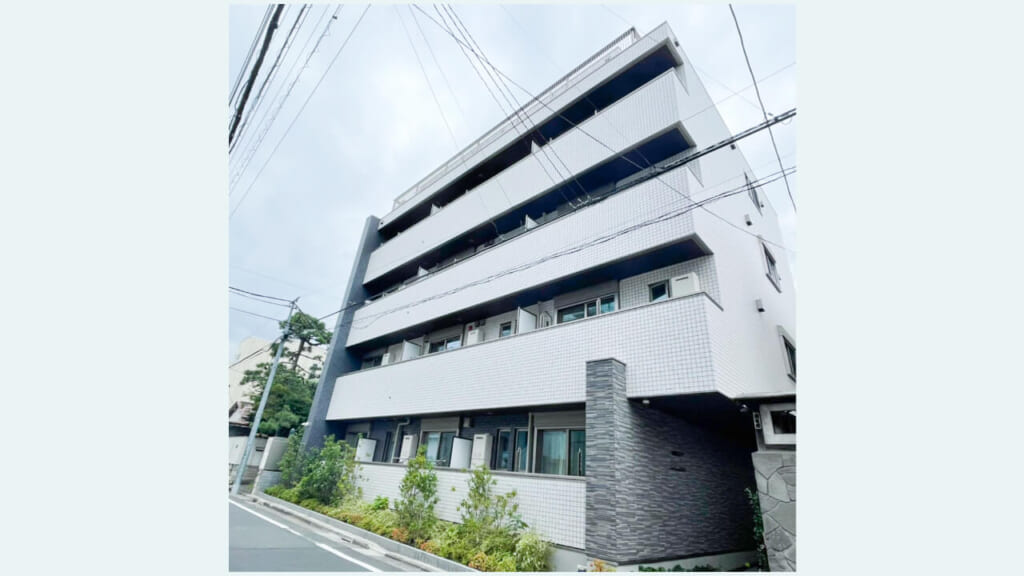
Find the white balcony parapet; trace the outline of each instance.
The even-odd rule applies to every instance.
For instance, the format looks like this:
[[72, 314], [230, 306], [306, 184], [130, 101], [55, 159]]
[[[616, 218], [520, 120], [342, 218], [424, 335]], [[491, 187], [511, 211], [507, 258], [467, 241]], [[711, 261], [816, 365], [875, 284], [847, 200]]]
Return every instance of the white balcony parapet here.
[[592, 318], [553, 326], [380, 367], [345, 374], [337, 379], [326, 419], [345, 420], [585, 402], [586, 395], [585, 363], [590, 360], [613, 357], [629, 366], [627, 394], [651, 396], [715, 391], [709, 323], [720, 322], [722, 311], [707, 293], [699, 293], [600, 315]]
[[539, 95], [536, 100], [530, 99], [519, 115], [511, 115], [396, 198], [392, 211], [381, 218], [379, 227], [386, 226], [421, 201], [454, 180], [477, 163], [477, 158], [483, 158], [498, 151], [520, 136], [524, 127], [514, 128], [525, 123], [525, 129], [529, 130], [553, 116], [555, 110], [562, 108], [610, 77], [616, 72], [664, 43], [681, 63], [682, 57], [674, 45], [674, 38], [667, 24], [662, 24], [640, 39], [633, 28], [629, 30]]
[[553, 140], [543, 149], [522, 159], [430, 216], [419, 221], [375, 250], [369, 260], [364, 282], [371, 282], [397, 267], [424, 255], [457, 236], [485, 224], [511, 209], [531, 201], [557, 186], [572, 182], [570, 177], [610, 160], [658, 135], [678, 126], [683, 113], [680, 103], [686, 101], [687, 95], [673, 71], [667, 71], [657, 78], [580, 124], [581, 130], [571, 130]]
[[[691, 212], [660, 221], [590, 246], [583, 246], [587, 242], [654, 218], [673, 208], [685, 207], [688, 187], [687, 168], [682, 167], [612, 196], [594, 205], [524, 233], [518, 237], [425, 277], [399, 291], [369, 303], [356, 311], [346, 345], [352, 346], [486, 302], [577, 274], [592, 268], [696, 235]], [[535, 264], [541, 258], [553, 252], [580, 246], [579, 250]]]

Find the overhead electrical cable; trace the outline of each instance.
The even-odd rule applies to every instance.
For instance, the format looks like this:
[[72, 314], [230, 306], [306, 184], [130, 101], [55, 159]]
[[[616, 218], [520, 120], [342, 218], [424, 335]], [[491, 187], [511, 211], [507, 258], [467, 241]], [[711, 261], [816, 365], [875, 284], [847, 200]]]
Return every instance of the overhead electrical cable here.
[[263, 32], [266, 25], [274, 8], [273, 5], [268, 5], [265, 11], [263, 19], [253, 38], [250, 48], [237, 76], [229, 97], [229, 106], [233, 107], [235, 103], [239, 88], [242, 84], [242, 80], [246, 75], [251, 59], [254, 54], [260, 38], [263, 36]]
[[229, 131], [228, 139], [230, 144], [234, 139], [237, 128], [244, 111], [248, 99], [259, 73], [260, 68], [273, 37], [274, 31], [276, 30], [281, 13], [284, 7], [284, 4], [278, 4], [275, 9], [267, 28], [262, 46], [256, 60], [253, 65], [249, 78], [244, 87], [233, 117]]
[[270, 153], [268, 157], [239, 201], [231, 211], [229, 218], [233, 216], [245, 201], [260, 176], [302, 113], [312, 97], [316, 92], [346, 46], [371, 6], [367, 4], [350, 32], [341, 45], [306, 99], [278, 142]]

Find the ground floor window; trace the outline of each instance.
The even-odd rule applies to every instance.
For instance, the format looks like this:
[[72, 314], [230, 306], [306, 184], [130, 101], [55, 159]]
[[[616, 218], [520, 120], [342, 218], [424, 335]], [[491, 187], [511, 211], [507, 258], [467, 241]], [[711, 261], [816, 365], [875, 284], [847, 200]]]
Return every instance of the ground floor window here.
[[452, 448], [455, 432], [423, 432], [422, 442], [426, 449], [426, 459], [438, 467], [447, 467], [450, 462]]
[[491, 469], [500, 470], [526, 472], [527, 468], [529, 452], [529, 433], [527, 429], [504, 429], [498, 430], [494, 452], [494, 461]]
[[535, 471], [544, 474], [554, 474], [580, 476], [585, 476], [585, 430], [579, 429], [539, 429], [537, 433], [537, 459]]

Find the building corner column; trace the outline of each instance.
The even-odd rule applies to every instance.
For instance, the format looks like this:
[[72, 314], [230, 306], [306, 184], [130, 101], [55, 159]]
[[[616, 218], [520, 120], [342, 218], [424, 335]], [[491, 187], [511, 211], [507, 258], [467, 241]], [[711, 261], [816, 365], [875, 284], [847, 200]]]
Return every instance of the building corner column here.
[[626, 365], [615, 359], [604, 359], [586, 362], [586, 552], [588, 556], [615, 563], [622, 561], [627, 551], [621, 549], [624, 511], [620, 510], [626, 471], [621, 468], [628, 448], [625, 436], [629, 408], [626, 393]]

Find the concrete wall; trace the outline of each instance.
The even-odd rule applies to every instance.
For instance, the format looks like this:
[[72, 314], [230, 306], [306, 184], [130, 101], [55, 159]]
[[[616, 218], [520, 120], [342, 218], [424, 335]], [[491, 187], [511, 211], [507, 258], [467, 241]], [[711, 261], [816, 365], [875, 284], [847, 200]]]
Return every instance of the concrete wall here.
[[743, 489], [753, 485], [748, 449], [679, 417], [627, 400], [626, 383], [629, 367], [614, 359], [587, 362], [587, 554], [609, 561], [624, 564], [692, 556], [700, 556], [752, 549], [752, 515]]
[[756, 480], [763, 520], [766, 547], [771, 571], [796, 571], [796, 453], [792, 451], [759, 451], [751, 455], [756, 474]]
[[[550, 541], [560, 545], [582, 549], [584, 545], [586, 484], [581, 477], [493, 473], [497, 483], [496, 492], [503, 494], [516, 489], [521, 514], [524, 521]], [[364, 463], [361, 467], [359, 484], [363, 489], [363, 498], [369, 502], [378, 495], [388, 497], [392, 502], [400, 499], [399, 486], [407, 468], [401, 465]], [[467, 496], [469, 473], [453, 470], [437, 469], [439, 502], [435, 510], [439, 518], [457, 523], [461, 518], [456, 506]]]
[[287, 437], [269, 437], [266, 441], [262, 454], [262, 457], [259, 464], [261, 471], [280, 471], [279, 464], [287, 445]]
[[[236, 436], [234, 437], [229, 437], [229, 465], [236, 465], [241, 461], [248, 438], [247, 436]], [[258, 467], [263, 456], [263, 451], [267, 441], [267, 438], [256, 438], [254, 442], [254, 448], [250, 454], [248, 462], [248, 466]]]

